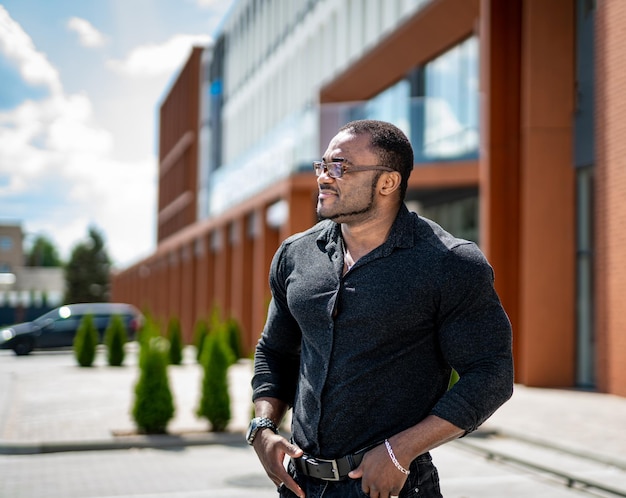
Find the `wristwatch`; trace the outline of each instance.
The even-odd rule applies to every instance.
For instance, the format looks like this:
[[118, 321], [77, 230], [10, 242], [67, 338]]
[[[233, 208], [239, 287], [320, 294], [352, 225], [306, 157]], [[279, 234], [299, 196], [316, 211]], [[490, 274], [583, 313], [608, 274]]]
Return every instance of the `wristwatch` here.
[[268, 428], [272, 430], [276, 435], [279, 432], [277, 427], [271, 419], [262, 417], [256, 417], [251, 420], [246, 435], [247, 444], [252, 445], [255, 438], [257, 434], [260, 429]]

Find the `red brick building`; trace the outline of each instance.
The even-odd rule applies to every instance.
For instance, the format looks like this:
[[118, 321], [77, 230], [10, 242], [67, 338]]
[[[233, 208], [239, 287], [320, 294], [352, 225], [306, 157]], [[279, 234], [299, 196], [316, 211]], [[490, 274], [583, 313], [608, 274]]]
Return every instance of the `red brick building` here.
[[[496, 271], [496, 286], [513, 325], [517, 382], [533, 386], [581, 386], [626, 396], [626, 322], [621, 309], [626, 290], [626, 112], [626, 60], [622, 54], [626, 41], [626, 1], [549, 0], [433, 0], [418, 9], [318, 89], [319, 107], [369, 100], [411, 72], [472, 35], [479, 40], [479, 81], [480, 149], [476, 158], [417, 164], [408, 188], [418, 198], [430, 193], [475, 189], [479, 198], [479, 243]], [[197, 160], [200, 54], [195, 50], [161, 108], [158, 244], [155, 254], [113, 277], [113, 298], [149, 308], [157, 317], [179, 316], [188, 340], [196, 319], [207, 316], [214, 304], [241, 322], [246, 352], [251, 352], [263, 326], [269, 295], [267, 276], [271, 258], [282, 238], [313, 225], [316, 188], [313, 172], [295, 172], [216, 216], [197, 220], [193, 213], [198, 181], [194, 166]], [[320, 151], [336, 128], [320, 120]], [[268, 215], [275, 209], [287, 209], [278, 227]]]

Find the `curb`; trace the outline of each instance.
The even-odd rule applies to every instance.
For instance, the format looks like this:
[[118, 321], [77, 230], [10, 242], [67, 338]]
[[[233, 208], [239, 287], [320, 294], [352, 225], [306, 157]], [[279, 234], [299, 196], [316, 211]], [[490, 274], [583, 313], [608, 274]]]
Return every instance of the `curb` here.
[[108, 440], [61, 441], [41, 442], [20, 442], [0, 441], [0, 455], [28, 455], [67, 452], [111, 450], [146, 449], [161, 449], [208, 445], [246, 446], [244, 435], [240, 432], [207, 433], [187, 435], [184, 434], [140, 435], [118, 437]]
[[558, 451], [578, 457], [588, 459], [603, 464], [626, 470], [626, 460], [616, 456], [603, 453], [597, 452], [590, 448], [585, 448], [540, 437], [502, 427], [491, 426], [475, 431], [479, 433], [500, 435], [511, 439], [518, 440], [533, 445]]

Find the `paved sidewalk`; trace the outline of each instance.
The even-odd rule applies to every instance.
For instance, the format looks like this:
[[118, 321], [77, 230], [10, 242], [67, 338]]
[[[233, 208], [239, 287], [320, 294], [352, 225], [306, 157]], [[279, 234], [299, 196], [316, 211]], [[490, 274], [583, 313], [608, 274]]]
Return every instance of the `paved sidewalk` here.
[[70, 351], [34, 353], [25, 357], [14, 357], [11, 351], [2, 351], [0, 357], [0, 454], [18, 454], [78, 450], [195, 445], [222, 442], [228, 443], [241, 441], [251, 413], [250, 388], [251, 362], [244, 359], [229, 369], [232, 409], [232, 417], [227, 433], [217, 434], [209, 432], [208, 420], [198, 418], [195, 413], [200, 401], [202, 370], [195, 360], [193, 348], [187, 348], [182, 366], [169, 366], [168, 375], [176, 407], [175, 415], [168, 425], [168, 436], [147, 436], [138, 434], [131, 413], [134, 396], [134, 387], [140, 374], [132, 344], [123, 367], [111, 367], [107, 365], [104, 350], [99, 350], [94, 366], [89, 368], [78, 367]]
[[[195, 412], [199, 402], [202, 373], [193, 356], [193, 349], [188, 349], [183, 365], [168, 367], [170, 384], [177, 407], [175, 417], [168, 426], [169, 434], [164, 436], [143, 436], [137, 434], [130, 412], [134, 396], [133, 390], [139, 373], [134, 352], [129, 353], [124, 367], [108, 367], [103, 352], [99, 352], [95, 366], [91, 368], [79, 368], [70, 352], [36, 353], [26, 357], [16, 357], [9, 351], [0, 351], [0, 455], [41, 454], [58, 452], [129, 448], [224, 447], [224, 454], [245, 449], [243, 434], [251, 415], [250, 382], [252, 367], [250, 360], [242, 360], [231, 367], [229, 373], [232, 407], [232, 419], [227, 433], [215, 434], [208, 432], [208, 421], [196, 418]], [[492, 431], [594, 458], [617, 468], [626, 469], [626, 398], [597, 393], [563, 389], [538, 389], [517, 385], [513, 397], [480, 430]], [[468, 461], [446, 465], [461, 480], [468, 468]], [[445, 461], [454, 462], [455, 455], [443, 448], [436, 450]]]
[[626, 398], [607, 394], [568, 389], [555, 389], [533, 388], [516, 385], [513, 397], [506, 403], [483, 425], [483, 429], [488, 430], [492, 429], [504, 434], [576, 453], [610, 463], [626, 470]]

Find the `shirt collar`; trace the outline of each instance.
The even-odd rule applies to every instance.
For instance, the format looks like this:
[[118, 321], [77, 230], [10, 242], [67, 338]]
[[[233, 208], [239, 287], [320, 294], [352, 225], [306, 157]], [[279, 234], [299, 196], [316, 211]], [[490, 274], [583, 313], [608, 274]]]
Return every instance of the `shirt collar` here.
[[[409, 248], [415, 246], [415, 234], [413, 228], [413, 217], [403, 202], [392, 226], [388, 239], [381, 246], [385, 256], [389, 254], [396, 248]], [[341, 238], [341, 230], [339, 224], [327, 219], [325, 228], [320, 233], [317, 238], [318, 245], [325, 248], [328, 253], [333, 253], [339, 247]]]

